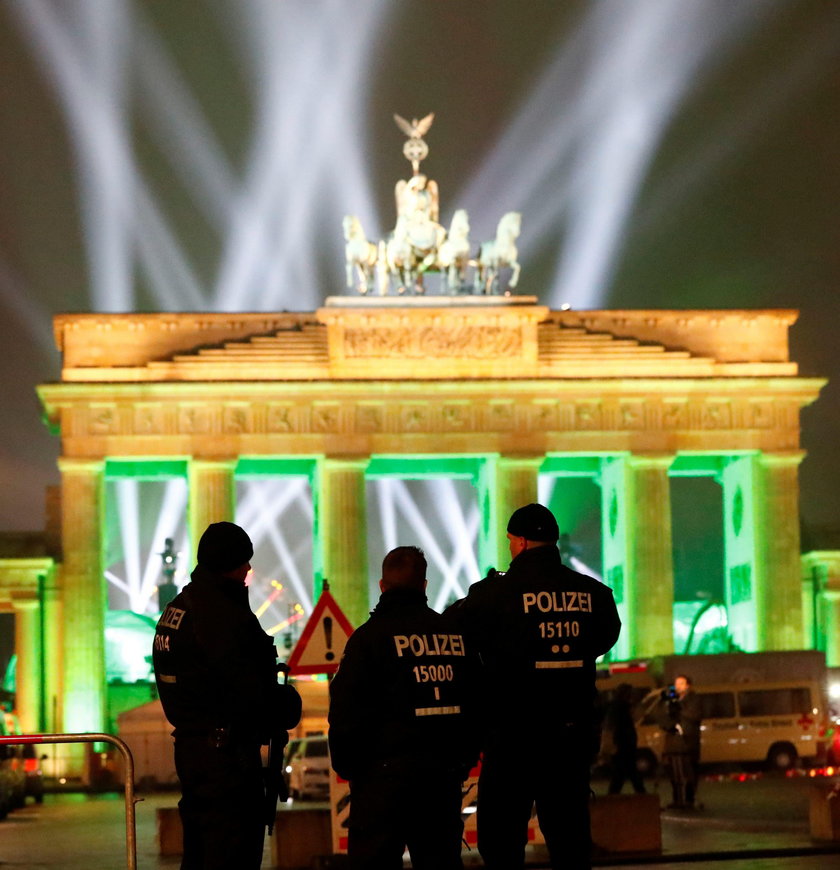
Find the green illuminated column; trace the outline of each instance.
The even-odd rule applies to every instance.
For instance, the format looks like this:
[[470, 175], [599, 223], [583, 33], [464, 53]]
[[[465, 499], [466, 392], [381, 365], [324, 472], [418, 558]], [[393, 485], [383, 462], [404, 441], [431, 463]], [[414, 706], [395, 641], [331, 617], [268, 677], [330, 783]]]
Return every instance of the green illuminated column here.
[[723, 470], [727, 602], [732, 638], [745, 651], [781, 650], [803, 648], [804, 640], [798, 498], [798, 466], [804, 454], [797, 452], [775, 454], [753, 454], [731, 459]]
[[630, 628], [628, 622], [627, 605], [625, 592], [628, 558], [628, 543], [627, 522], [629, 485], [628, 464], [625, 458], [602, 458], [599, 479], [601, 494], [601, 508], [603, 579], [612, 589], [622, 623], [622, 630], [618, 641], [611, 654], [613, 660], [625, 660], [632, 657]]
[[820, 613], [822, 625], [824, 630], [826, 663], [828, 667], [840, 667], [840, 590], [834, 589], [824, 589], [820, 595]]
[[102, 546], [104, 461], [71, 459], [62, 457], [58, 462], [62, 480], [61, 504], [63, 561], [61, 570], [63, 672], [63, 695], [60, 712], [63, 730], [68, 732], [103, 731], [106, 718], [105, 629], [106, 590], [103, 569]]
[[506, 535], [507, 523], [513, 511], [520, 507], [537, 501], [539, 468], [544, 460], [544, 456], [490, 456], [485, 459], [480, 470], [478, 485], [482, 522], [479, 539], [479, 567], [483, 573], [491, 566], [504, 571], [510, 563], [510, 552]]
[[670, 489], [668, 471], [674, 456], [648, 456], [634, 455], [629, 460], [631, 502], [628, 512], [628, 524], [630, 536], [630, 556], [627, 588], [628, 618], [635, 655], [644, 656], [673, 653], [673, 605], [674, 589]]
[[321, 583], [325, 577], [329, 581], [330, 589], [338, 604], [353, 625], [358, 626], [367, 619], [369, 612], [369, 583], [367, 557], [367, 523], [365, 473], [369, 461], [367, 457], [356, 458], [321, 457], [317, 464], [313, 488], [315, 517], [313, 530], [316, 583], [315, 596], [319, 596]]
[[44, 640], [43, 651], [44, 664], [43, 673], [44, 699], [43, 722], [39, 730], [56, 733], [61, 730], [60, 705], [62, 690], [62, 671], [55, 663], [61, 661], [63, 646], [63, 626], [61, 592], [61, 577], [60, 570], [49, 572], [42, 580], [43, 636]]
[[622, 620], [622, 634], [613, 658], [645, 657], [673, 652], [673, 570], [669, 469], [674, 457], [670, 455], [634, 455], [604, 460], [601, 474], [605, 580], [614, 590]]
[[40, 614], [37, 593], [30, 596], [13, 596], [13, 602], [15, 617], [15, 651], [17, 656], [16, 675], [16, 705], [23, 733], [36, 733], [39, 729], [42, 669], [40, 633]]
[[802, 611], [798, 467], [805, 453], [797, 452], [759, 454], [757, 462], [759, 496], [756, 506], [756, 582], [757, 641], [759, 650], [801, 649], [804, 641]]
[[722, 472], [724, 526], [726, 603], [731, 637], [738, 647], [749, 652], [758, 650], [758, 619], [756, 601], [757, 555], [756, 516], [758, 477], [757, 457], [753, 454], [729, 458]]
[[188, 524], [191, 553], [190, 571], [195, 564], [195, 556], [199, 539], [209, 524], [221, 521], [233, 522], [235, 517], [235, 485], [234, 474], [236, 459], [190, 459], [188, 466]]

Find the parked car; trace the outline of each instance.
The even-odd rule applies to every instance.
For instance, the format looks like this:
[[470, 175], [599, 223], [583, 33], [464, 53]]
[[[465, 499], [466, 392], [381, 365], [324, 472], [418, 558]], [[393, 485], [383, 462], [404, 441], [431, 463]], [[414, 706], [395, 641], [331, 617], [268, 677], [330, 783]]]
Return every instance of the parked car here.
[[[24, 805], [26, 792], [26, 777], [22, 746], [16, 745], [2, 745], [0, 749], [0, 819], [4, 818], [9, 812]], [[9, 712], [3, 710], [0, 714], [0, 736], [10, 736], [20, 733], [16, 716]]]
[[29, 744], [23, 747], [24, 768], [26, 777], [25, 786], [25, 795], [33, 798], [36, 804], [43, 803], [44, 791], [44, 785], [43, 770], [41, 764], [42, 759], [46, 758], [46, 754], [41, 754], [42, 746]]
[[329, 798], [330, 765], [328, 742], [326, 735], [317, 735], [292, 740], [287, 749], [285, 770], [288, 783], [290, 796], [294, 799], [304, 800], [308, 799], [325, 800]]

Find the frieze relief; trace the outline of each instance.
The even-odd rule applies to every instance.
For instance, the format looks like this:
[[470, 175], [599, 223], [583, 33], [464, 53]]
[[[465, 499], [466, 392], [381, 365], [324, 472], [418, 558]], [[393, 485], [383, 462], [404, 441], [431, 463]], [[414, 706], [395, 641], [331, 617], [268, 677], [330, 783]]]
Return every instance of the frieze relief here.
[[285, 404], [281, 405], [269, 404], [266, 419], [267, 431], [271, 433], [285, 434], [300, 431], [298, 423], [299, 414], [297, 408], [291, 404]]
[[178, 422], [178, 432], [181, 434], [193, 435], [206, 434], [210, 432], [211, 428], [211, 424], [210, 409], [204, 405], [182, 405], [179, 407]]
[[229, 406], [224, 408], [223, 425], [223, 431], [227, 434], [244, 434], [253, 431], [251, 408], [247, 405], [241, 405], [239, 406]]
[[76, 406], [62, 418], [67, 433], [74, 437], [199, 435], [298, 434], [359, 434], [396, 433], [548, 431], [694, 431], [774, 429], [798, 431], [798, 406], [792, 402], [729, 401], [718, 399], [704, 401], [643, 399], [507, 398], [484, 397], [464, 398], [441, 397], [440, 401], [397, 400], [391, 401], [348, 400], [251, 403], [241, 400], [234, 402], [187, 402], [93, 403]]
[[475, 431], [475, 427], [472, 420], [472, 414], [473, 406], [463, 402], [452, 403], [444, 404], [441, 411], [443, 428], [446, 431]]
[[89, 409], [89, 431], [91, 435], [111, 435], [116, 434], [119, 430], [119, 421], [117, 407], [116, 405], [104, 405], [92, 404]]
[[486, 431], [511, 431], [515, 428], [516, 420], [516, 406], [514, 402], [510, 401], [491, 401], [485, 417], [485, 424], [482, 428]]
[[521, 330], [495, 326], [441, 325], [418, 329], [407, 326], [394, 328], [380, 327], [361, 329], [345, 329], [343, 342], [345, 357], [350, 358], [433, 358], [448, 357], [489, 359], [519, 355], [522, 349]]
[[319, 403], [317, 402], [312, 404], [311, 419], [311, 432], [318, 434], [333, 434], [341, 431], [340, 422], [340, 412], [341, 406], [337, 403]]
[[384, 421], [386, 409], [382, 404], [359, 404], [356, 409], [356, 431], [367, 434], [382, 432], [384, 429]]
[[164, 430], [164, 409], [162, 405], [158, 404], [139, 404], [134, 406], [134, 419], [133, 423], [135, 433], [139, 435], [156, 435], [163, 434]]

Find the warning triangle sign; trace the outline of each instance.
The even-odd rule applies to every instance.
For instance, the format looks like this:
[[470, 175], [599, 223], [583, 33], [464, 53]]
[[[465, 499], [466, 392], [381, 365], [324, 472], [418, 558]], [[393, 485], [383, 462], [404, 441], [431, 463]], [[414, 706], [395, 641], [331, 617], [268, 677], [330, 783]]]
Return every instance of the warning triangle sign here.
[[354, 630], [352, 626], [329, 591], [326, 585], [288, 660], [290, 675], [330, 673], [336, 672], [347, 640]]

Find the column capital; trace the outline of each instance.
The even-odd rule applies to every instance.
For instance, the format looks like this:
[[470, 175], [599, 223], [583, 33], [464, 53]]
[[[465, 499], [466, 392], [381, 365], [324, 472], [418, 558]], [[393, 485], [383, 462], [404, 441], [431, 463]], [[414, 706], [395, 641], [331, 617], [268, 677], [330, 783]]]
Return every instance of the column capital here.
[[510, 467], [530, 468], [538, 472], [546, 457], [545, 453], [518, 453], [507, 452], [498, 454], [498, 461]]
[[792, 450], [788, 451], [768, 452], [759, 452], [758, 459], [762, 464], [772, 467], [785, 467], [798, 466], [806, 456], [806, 451], [802, 450]]
[[224, 456], [214, 457], [201, 457], [190, 457], [188, 461], [188, 467], [194, 469], [226, 471], [224, 470], [234, 471], [239, 457]]
[[658, 468], [667, 471], [673, 463], [676, 457], [676, 453], [664, 453], [660, 452], [642, 453], [633, 452], [626, 456], [626, 460], [632, 468]]
[[370, 463], [370, 455], [344, 454], [325, 454], [319, 458], [319, 462], [327, 466], [332, 470], [338, 469], [351, 470], [360, 470], [365, 471]]
[[28, 590], [21, 590], [10, 592], [10, 599], [15, 611], [22, 611], [35, 610], [40, 604], [39, 598], [37, 592]]
[[57, 462], [59, 470], [63, 473], [74, 473], [86, 472], [92, 474], [100, 473], [104, 471], [105, 463], [105, 459], [101, 457], [96, 458], [80, 457], [70, 457], [62, 455], [58, 457]]

